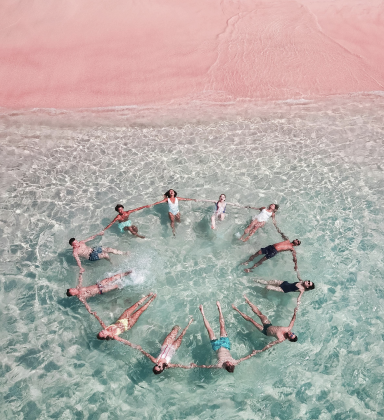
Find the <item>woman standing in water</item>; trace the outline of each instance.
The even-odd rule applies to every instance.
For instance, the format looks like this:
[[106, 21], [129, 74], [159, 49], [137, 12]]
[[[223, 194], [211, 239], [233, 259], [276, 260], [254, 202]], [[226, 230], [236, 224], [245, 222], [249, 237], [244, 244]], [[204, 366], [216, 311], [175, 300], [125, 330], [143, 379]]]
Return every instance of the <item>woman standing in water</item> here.
[[161, 201], [154, 203], [153, 206], [159, 204], [163, 203], [168, 202], [169, 209], [168, 212], [171, 223], [172, 230], [174, 237], [175, 235], [175, 219], [177, 222], [181, 222], [180, 214], [178, 205], [178, 201], [196, 201], [195, 199], [185, 198], [180, 198], [182, 197], [177, 198], [177, 193], [175, 190], [171, 189], [164, 194], [164, 199]]
[[252, 221], [249, 226], [245, 229], [244, 233], [240, 239], [244, 242], [248, 241], [250, 238], [259, 228], [264, 226], [266, 222], [271, 216], [274, 221], [275, 213], [278, 209], [280, 207], [276, 204], [270, 204], [268, 208], [264, 207], [258, 208], [247, 206], [247, 208], [251, 208], [256, 210], [260, 210], [259, 214], [253, 217]]

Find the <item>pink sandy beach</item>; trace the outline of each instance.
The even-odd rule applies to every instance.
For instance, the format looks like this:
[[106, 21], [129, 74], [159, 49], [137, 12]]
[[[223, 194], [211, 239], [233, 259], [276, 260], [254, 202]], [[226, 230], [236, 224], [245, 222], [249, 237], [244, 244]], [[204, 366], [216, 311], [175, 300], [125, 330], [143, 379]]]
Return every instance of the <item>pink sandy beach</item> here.
[[384, 3], [380, 0], [365, 2], [358, 0], [158, 0], [40, 0], [30, 1], [2, 0], [0, 8], [0, 106], [13, 108], [38, 107], [73, 108], [148, 104], [204, 98], [215, 100], [251, 98], [264, 100], [309, 98], [318, 96], [384, 90]]

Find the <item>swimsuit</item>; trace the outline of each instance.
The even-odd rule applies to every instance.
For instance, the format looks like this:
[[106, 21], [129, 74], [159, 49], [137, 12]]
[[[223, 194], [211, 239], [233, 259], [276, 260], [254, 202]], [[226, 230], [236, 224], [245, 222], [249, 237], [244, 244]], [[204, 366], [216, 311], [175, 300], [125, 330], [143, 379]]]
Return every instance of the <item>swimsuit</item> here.
[[170, 199], [168, 197], [169, 213], [176, 215], [179, 213], [178, 203], [178, 199], [176, 197], [175, 199], [175, 203], [172, 203]]
[[277, 255], [277, 251], [274, 245], [270, 245], [265, 248], [261, 248], [261, 253], [265, 255], [266, 259], [269, 259]]
[[[127, 331], [129, 326], [129, 319], [125, 318], [117, 321], [116, 322], [116, 323], [111, 325], [106, 328], [107, 329], [111, 327], [116, 327], [117, 332], [113, 335], [119, 335], [125, 331]], [[120, 323], [121, 327], [119, 325]]]
[[226, 211], [226, 203], [224, 207], [224, 208], [218, 206], [218, 202], [219, 203], [218, 201], [215, 205], [216, 209], [215, 213], [219, 214], [217, 215], [225, 213]]
[[284, 292], [285, 293], [291, 292], [295, 292], [300, 289], [296, 286], [299, 282], [291, 283], [287, 283], [289, 282], [285, 281], [279, 286]]
[[125, 230], [123, 229], [126, 227], [130, 227], [132, 224], [133, 223], [129, 220], [128, 220], [124, 222], [120, 222], [118, 225], [119, 229], [120, 229], [121, 233], [124, 233]]
[[267, 336], [267, 329], [273, 325], [269, 323], [270, 324], [263, 324], [263, 330], [261, 332], [265, 335]]
[[212, 349], [215, 351], [217, 351], [222, 347], [227, 349], [230, 350], [230, 342], [228, 337], [220, 337], [220, 339], [217, 339], [211, 340]]
[[100, 259], [99, 254], [101, 254], [103, 251], [101, 246], [100, 246], [92, 249], [91, 253], [89, 255], [89, 260], [92, 261], [96, 261]]
[[256, 220], [259, 222], [266, 222], [271, 217], [273, 213], [266, 210], [266, 209], [262, 209], [259, 214], [255, 216], [254, 216], [252, 220]]
[[176, 348], [173, 346], [171, 345], [161, 346], [161, 352], [157, 359], [157, 363], [160, 359], [165, 359], [167, 364], [168, 364], [175, 353], [176, 352]]
[[98, 288], [99, 290], [99, 294], [103, 294], [103, 288], [101, 284], [99, 283], [97, 283]]

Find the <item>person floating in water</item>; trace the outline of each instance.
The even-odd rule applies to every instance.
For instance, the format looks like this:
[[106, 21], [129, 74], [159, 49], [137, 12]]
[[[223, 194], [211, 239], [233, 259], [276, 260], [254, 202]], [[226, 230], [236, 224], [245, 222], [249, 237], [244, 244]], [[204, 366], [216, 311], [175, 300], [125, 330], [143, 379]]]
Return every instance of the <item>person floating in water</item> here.
[[260, 312], [260, 310], [248, 300], [248, 298], [244, 295], [245, 300], [249, 305], [253, 311], [261, 320], [262, 324], [260, 324], [255, 321], [250, 317], [242, 312], [233, 304], [232, 307], [235, 310], [246, 320], [252, 323], [262, 333], [267, 336], [273, 336], [277, 338], [277, 340], [268, 344], [263, 350], [264, 351], [273, 346], [282, 342], [286, 340], [293, 342], [297, 342], [297, 336], [292, 330], [296, 318], [296, 314], [298, 309], [299, 302], [294, 311], [294, 313], [290, 323], [288, 327], [277, 326], [273, 326], [268, 318]]
[[222, 221], [223, 221], [225, 217], [226, 205], [225, 200], [226, 202], [226, 196], [225, 194], [221, 194], [218, 201], [215, 204], [215, 211], [212, 216], [211, 219], [211, 228], [213, 229], [217, 228], [215, 223], [217, 218]]
[[149, 205], [143, 206], [132, 210], [124, 211], [124, 206], [120, 204], [116, 204], [115, 210], [118, 214], [113, 221], [106, 226], [103, 230], [103, 232], [111, 227], [115, 222], [119, 222], [118, 226], [121, 232], [129, 231], [131, 234], [144, 239], [145, 237], [138, 234], [138, 228], [134, 225], [132, 223], [129, 219], [130, 214], [145, 208], [149, 208]]
[[[130, 330], [135, 324], [141, 315], [148, 307], [151, 303], [156, 297], [156, 294], [151, 293], [141, 299], [136, 303], [125, 311], [118, 319], [115, 323], [107, 327], [104, 323], [101, 323], [103, 330], [98, 333], [97, 338], [103, 340], [107, 340], [114, 339], [121, 334], [126, 331]], [[139, 306], [148, 298], [150, 298], [140, 309]]]
[[132, 273], [132, 270], [126, 272], [120, 273], [108, 278], [106, 278], [99, 282], [95, 285], [88, 286], [86, 287], [82, 287], [83, 276], [80, 272], [77, 288], [73, 288], [67, 289], [67, 296], [75, 296], [83, 303], [90, 314], [95, 315], [95, 312], [92, 312], [86, 300], [90, 297], [103, 294], [113, 290], [120, 286], [114, 281]]
[[294, 266], [295, 271], [297, 271], [297, 263], [296, 252], [294, 248], [295, 246], [299, 246], [301, 244], [301, 240], [296, 239], [291, 242], [288, 240], [278, 243], [262, 248], [254, 254], [246, 261], [241, 264], [246, 265], [250, 262], [256, 257], [260, 255], [265, 255], [259, 261], [250, 268], [245, 269], [244, 272], [249, 272], [260, 265], [265, 261], [272, 258], [278, 254], [276, 253], [287, 251], [291, 251], [293, 256]]
[[240, 239], [244, 242], [248, 241], [253, 234], [260, 228], [263, 227], [270, 217], [275, 221], [275, 213], [279, 207], [277, 204], [270, 204], [268, 208], [264, 207], [258, 208], [247, 206], [245, 208], [251, 208], [256, 210], [260, 210], [259, 214], [253, 217], [252, 221], [246, 229], [245, 229], [243, 234]]
[[245, 360], [253, 356], [260, 351], [255, 350], [247, 356], [237, 360], [232, 358], [230, 351], [230, 342], [225, 329], [224, 316], [223, 318], [221, 307], [219, 302], [217, 302], [217, 306], [219, 311], [220, 333], [220, 337], [221, 338], [217, 339], [210, 325], [205, 316], [202, 304], [199, 308], [203, 317], [204, 324], [207, 330], [209, 337], [211, 341], [212, 349], [217, 353], [218, 363], [215, 365], [200, 365], [192, 364], [191, 367], [208, 368], [225, 368], [228, 372], [233, 373], [236, 365]]
[[286, 281], [276, 280], [271, 280], [267, 281], [259, 279], [254, 280], [261, 284], [266, 285], [266, 289], [284, 293], [295, 292], [300, 292], [299, 296], [297, 300], [300, 302], [301, 297], [304, 292], [315, 289], [315, 284], [311, 281], [307, 280], [293, 283], [290, 283]]
[[175, 235], [175, 219], [177, 222], [181, 222], [181, 219], [178, 205], [178, 201], [196, 201], [195, 199], [185, 198], [180, 198], [182, 197], [177, 198], [177, 192], [172, 189], [169, 189], [164, 195], [164, 199], [160, 201], [153, 204], [152, 205], [152, 206], [163, 203], [168, 202], [169, 209], [168, 212], [171, 223], [172, 230], [174, 237]]
[[84, 240], [78, 241], [74, 238], [69, 239], [69, 243], [73, 248], [73, 255], [80, 269], [80, 273], [85, 271], [81, 264], [80, 257], [86, 258], [90, 261], [96, 261], [102, 259], [106, 259], [110, 261], [108, 253], [111, 253], [119, 255], [127, 255], [130, 253], [117, 250], [112, 248], [99, 246], [92, 248], [86, 245], [86, 242], [93, 240], [96, 236], [100, 236], [104, 234], [104, 232], [100, 232], [100, 233], [92, 236]]
[[170, 362], [172, 358], [181, 344], [183, 338], [189, 327], [193, 321], [192, 317], [188, 324], [180, 334], [177, 338], [180, 327], [178, 326], [173, 327], [172, 331], [168, 334], [163, 343], [161, 349], [159, 356], [156, 358], [146, 352], [140, 347], [139, 350], [155, 364], [153, 368], [154, 374], [159, 374], [163, 372], [166, 368], [183, 368], [188, 369], [192, 367], [191, 365], [187, 366], [178, 364], [171, 364]]

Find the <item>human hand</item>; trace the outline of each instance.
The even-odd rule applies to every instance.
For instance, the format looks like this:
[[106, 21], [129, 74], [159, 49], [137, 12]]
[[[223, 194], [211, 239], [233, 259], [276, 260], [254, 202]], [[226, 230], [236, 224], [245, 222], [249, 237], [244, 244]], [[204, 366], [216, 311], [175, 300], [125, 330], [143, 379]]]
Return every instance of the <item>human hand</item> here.
[[197, 367], [197, 364], [195, 363], [190, 363], [190, 367], [194, 367], [192, 368]]
[[105, 230], [102, 231], [97, 235], [102, 236], [103, 236], [105, 232], [103, 231]]

